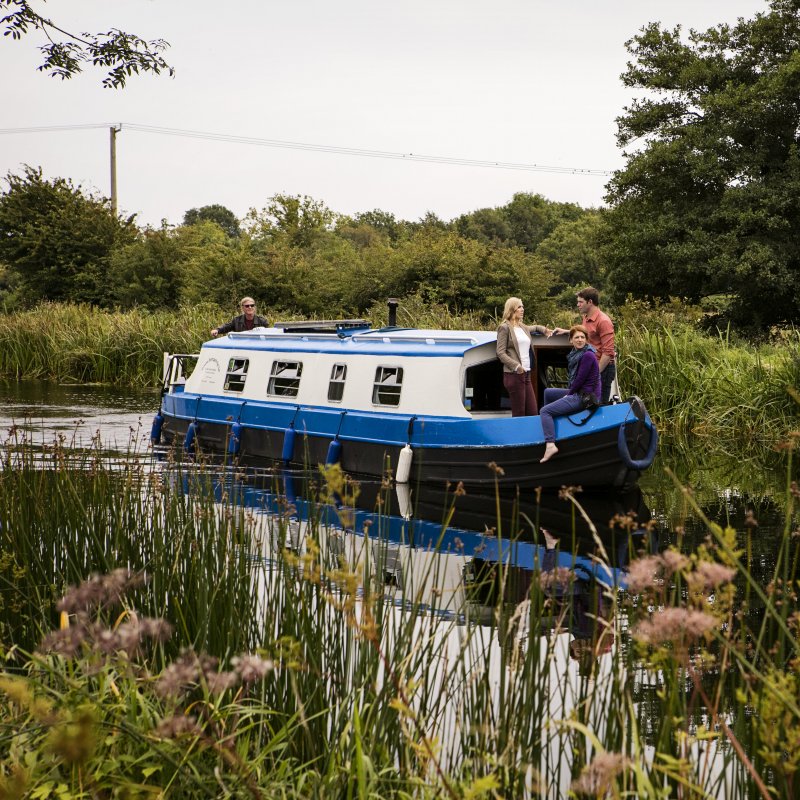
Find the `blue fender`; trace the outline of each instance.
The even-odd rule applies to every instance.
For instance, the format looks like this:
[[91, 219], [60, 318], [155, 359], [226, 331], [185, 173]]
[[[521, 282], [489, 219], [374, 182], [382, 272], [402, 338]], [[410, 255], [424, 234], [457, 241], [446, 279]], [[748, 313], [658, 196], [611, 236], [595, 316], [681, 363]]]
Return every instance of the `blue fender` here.
[[164, 420], [164, 416], [159, 412], [154, 417], [151, 429], [150, 439], [152, 444], [157, 445], [161, 443], [161, 436]]
[[183, 444], [184, 451], [188, 453], [193, 453], [195, 448], [195, 444], [197, 429], [196, 421], [189, 424], [187, 429]]
[[281, 459], [285, 462], [290, 462], [293, 457], [296, 434], [295, 427], [291, 426], [285, 429], [283, 446]]
[[326, 465], [330, 465], [338, 463], [341, 458], [341, 454], [342, 446], [341, 441], [337, 439], [333, 439], [330, 443], [326, 458]]
[[236, 422], [231, 425], [228, 442], [228, 454], [233, 455], [238, 455], [240, 448], [241, 442], [242, 424]]
[[658, 442], [658, 433], [655, 425], [651, 423], [649, 448], [644, 458], [637, 460], [631, 458], [625, 433], [626, 425], [624, 421], [619, 427], [618, 438], [618, 451], [621, 458], [628, 468], [634, 470], [641, 471], [649, 467], [653, 462], [657, 448]]

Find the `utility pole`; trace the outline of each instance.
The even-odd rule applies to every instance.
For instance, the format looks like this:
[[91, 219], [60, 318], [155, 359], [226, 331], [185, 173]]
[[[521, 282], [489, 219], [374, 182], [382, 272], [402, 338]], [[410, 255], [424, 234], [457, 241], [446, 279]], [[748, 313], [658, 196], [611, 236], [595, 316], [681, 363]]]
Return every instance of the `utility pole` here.
[[116, 216], [118, 207], [117, 182], [116, 149], [116, 135], [122, 128], [121, 124], [110, 127], [110, 177], [111, 199], [111, 210], [113, 215]]

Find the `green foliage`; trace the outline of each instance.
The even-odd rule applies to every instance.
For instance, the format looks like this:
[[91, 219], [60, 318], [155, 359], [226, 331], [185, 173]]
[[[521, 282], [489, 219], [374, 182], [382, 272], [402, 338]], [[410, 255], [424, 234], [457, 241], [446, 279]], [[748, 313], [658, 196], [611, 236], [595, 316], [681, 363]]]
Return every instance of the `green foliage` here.
[[552, 291], [560, 292], [561, 303], [573, 306], [576, 292], [586, 286], [593, 286], [602, 292], [605, 285], [605, 270], [599, 255], [599, 232], [601, 224], [601, 216], [599, 212], [586, 212], [577, 218], [562, 222], [540, 243], [535, 252], [536, 261], [544, 264], [552, 275], [556, 276], [558, 282]]
[[26, 167], [22, 175], [8, 174], [5, 179], [9, 189], [0, 197], [0, 260], [14, 277], [18, 302], [27, 305], [42, 300], [66, 300], [104, 305], [109, 301], [108, 272], [111, 255], [114, 249], [133, 241], [136, 233], [133, 219], [123, 220], [112, 215], [106, 200], [86, 194], [68, 180], [58, 178], [50, 181], [43, 178], [41, 169]]
[[[322, 491], [309, 498], [309, 519], [299, 528], [294, 507], [279, 504], [272, 515], [240, 508], [236, 493], [254, 489], [198, 462], [186, 475], [173, 463], [153, 475], [135, 457], [121, 464], [101, 451], [70, 452], [57, 442], [46, 450], [53, 466], [43, 470], [40, 453], [14, 433], [2, 445], [0, 479], [0, 642], [0, 791], [3, 797], [169, 796], [254, 798], [351, 797], [399, 798], [567, 796], [567, 787], [578, 796], [796, 797], [800, 716], [797, 699], [800, 644], [796, 570], [800, 545], [790, 533], [795, 523], [796, 486], [785, 490], [786, 527], [766, 586], [751, 572], [750, 529], [709, 523], [691, 490], [675, 489], [708, 535], [693, 551], [642, 555], [631, 565], [626, 592], [606, 590], [587, 647], [568, 654], [564, 634], [572, 607], [565, 575], [533, 573], [520, 600], [509, 567], [497, 563], [490, 579], [459, 600], [437, 588], [443, 576], [434, 560], [416, 562], [403, 589], [384, 586], [385, 553], [380, 544], [392, 495], [386, 492], [361, 533], [348, 512], [358, 488], [336, 466], [313, 476]], [[531, 520], [497, 518], [497, 534], [532, 526]], [[443, 520], [450, 520], [463, 488], [443, 494]], [[617, 543], [625, 542], [634, 520], [615, 522]], [[566, 488], [561, 499], [581, 514], [578, 496]], [[476, 624], [477, 604], [486, 601], [487, 624]]]
[[173, 76], [175, 70], [166, 62], [161, 54], [170, 45], [162, 39], [147, 41], [136, 35], [112, 28], [107, 32], [95, 34], [84, 32], [74, 34], [64, 30], [48, 18], [43, 17], [33, 10], [28, 0], [0, 0], [0, 13], [7, 8], [11, 12], [0, 18], [0, 23], [4, 26], [3, 35], [17, 41], [32, 31], [41, 31], [46, 37], [47, 43], [39, 48], [45, 59], [37, 69], [63, 79], [68, 79], [81, 72], [86, 64], [109, 69], [103, 81], [104, 88], [123, 88], [131, 75], [146, 72], [160, 74], [162, 70]]
[[800, 341], [795, 330], [771, 343], [754, 344], [739, 340], [729, 332], [704, 333], [691, 323], [693, 313], [677, 304], [649, 310], [630, 304], [620, 309], [616, 318], [620, 382], [627, 392], [645, 398], [649, 410], [661, 428], [682, 435], [690, 434], [713, 438], [717, 446], [735, 454], [744, 442], [772, 446], [800, 424], [800, 405], [793, 398], [792, 390], [800, 384]]
[[183, 225], [186, 226], [193, 225], [203, 221], [216, 223], [232, 238], [239, 236], [240, 232], [239, 221], [232, 211], [219, 204], [213, 204], [199, 208], [194, 208], [187, 210], [184, 216]]
[[147, 386], [158, 386], [163, 368], [163, 351], [195, 353], [200, 342], [208, 338], [208, 331], [225, 313], [211, 305], [186, 307], [152, 313], [138, 309], [125, 312], [109, 313], [93, 307], [58, 304], [42, 304], [34, 309], [0, 317], [0, 374], [18, 379], [49, 379], [64, 382], [95, 382]]
[[732, 294], [731, 319], [753, 327], [797, 318], [796, 298], [800, 287], [800, 158], [798, 147], [800, 76], [797, 42], [800, 37], [800, 1], [771, 0], [769, 11], [731, 26], [723, 25], [682, 38], [680, 27], [669, 31], [653, 22], [627, 44], [632, 60], [623, 76], [624, 85], [647, 93], [633, 101], [619, 121], [619, 144], [643, 143], [628, 154], [626, 167], [613, 175], [607, 196], [613, 207], [606, 219], [604, 254], [618, 301], [629, 293], [639, 297], [684, 297], [694, 301], [711, 294]]

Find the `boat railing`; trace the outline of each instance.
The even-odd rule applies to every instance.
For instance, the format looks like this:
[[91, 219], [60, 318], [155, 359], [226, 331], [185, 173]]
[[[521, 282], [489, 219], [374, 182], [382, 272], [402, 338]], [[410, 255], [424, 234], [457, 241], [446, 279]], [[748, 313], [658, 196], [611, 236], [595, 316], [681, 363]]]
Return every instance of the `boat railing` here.
[[162, 394], [170, 391], [174, 391], [176, 386], [183, 386], [190, 375], [199, 358], [199, 354], [172, 354], [164, 351], [163, 356], [162, 385]]
[[401, 335], [394, 335], [378, 331], [367, 334], [356, 334], [352, 337], [354, 341], [363, 342], [390, 343], [413, 343], [436, 344], [463, 344], [478, 345], [478, 340], [473, 337], [431, 336], [418, 336], [405, 334]]

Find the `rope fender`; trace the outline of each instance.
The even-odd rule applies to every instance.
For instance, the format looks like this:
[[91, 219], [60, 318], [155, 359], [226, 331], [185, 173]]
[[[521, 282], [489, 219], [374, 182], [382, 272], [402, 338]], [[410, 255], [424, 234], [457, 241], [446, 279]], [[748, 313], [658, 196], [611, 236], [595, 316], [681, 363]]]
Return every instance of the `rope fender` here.
[[629, 450], [625, 433], [626, 431], [626, 421], [623, 421], [620, 425], [618, 433], [618, 451], [621, 458], [625, 465], [632, 470], [642, 471], [650, 466], [654, 459], [658, 443], [658, 433], [655, 425], [651, 423], [649, 448], [644, 458], [636, 460], [632, 459]]

